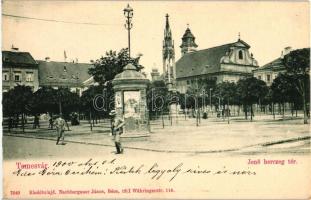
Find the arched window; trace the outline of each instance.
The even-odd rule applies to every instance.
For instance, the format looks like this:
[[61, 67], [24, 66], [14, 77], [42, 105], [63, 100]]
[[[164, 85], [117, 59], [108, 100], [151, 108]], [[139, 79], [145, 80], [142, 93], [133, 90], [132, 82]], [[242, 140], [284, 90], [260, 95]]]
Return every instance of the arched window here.
[[243, 59], [243, 51], [241, 49], [239, 52], [239, 59]]

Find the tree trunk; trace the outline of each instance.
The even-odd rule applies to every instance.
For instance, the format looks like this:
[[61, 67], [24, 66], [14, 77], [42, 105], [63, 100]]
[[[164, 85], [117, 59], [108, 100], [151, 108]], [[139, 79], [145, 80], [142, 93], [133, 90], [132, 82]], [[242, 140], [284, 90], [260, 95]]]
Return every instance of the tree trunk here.
[[24, 118], [24, 116], [25, 118], [24, 113], [22, 113], [22, 131], [24, 134], [25, 126], [25, 122]]
[[200, 109], [199, 107], [198, 109], [198, 113], [199, 125], [201, 122], [201, 116], [200, 113], [201, 115]]
[[305, 91], [303, 90], [302, 96], [303, 100], [302, 98], [303, 102], [303, 106], [304, 118], [304, 124], [307, 124], [307, 111], [306, 104], [305, 95]]
[[89, 116], [90, 130], [92, 131], [93, 126], [92, 125], [92, 118], [91, 111], [89, 111]]
[[169, 113], [170, 117], [170, 124], [172, 127], [172, 116], [171, 112]]
[[92, 113], [92, 124], [94, 128], [95, 126], [95, 120], [94, 113]]
[[284, 121], [285, 115], [285, 103], [283, 101], [282, 106], [282, 117]]
[[227, 107], [227, 114], [228, 124], [230, 123], [230, 119], [229, 116], [230, 118], [229, 114], [230, 116], [229, 112], [230, 114], [229, 109], [229, 100], [227, 105], [228, 109]]
[[198, 113], [197, 108], [195, 113], [196, 115], [196, 126], [200, 125], [198, 123]]
[[8, 131], [11, 132], [12, 125], [13, 123], [12, 124], [12, 119], [10, 115], [8, 123]]
[[251, 117], [251, 122], [253, 119], [253, 105], [251, 103], [250, 107]]
[[164, 124], [163, 111], [161, 111], [162, 123], [163, 128], [164, 128]]
[[248, 119], [247, 110], [247, 105], [245, 104], [242, 106], [244, 107], [245, 119], [247, 120]]
[[274, 101], [272, 104], [272, 110], [273, 118], [275, 121], [275, 116], [274, 105]]

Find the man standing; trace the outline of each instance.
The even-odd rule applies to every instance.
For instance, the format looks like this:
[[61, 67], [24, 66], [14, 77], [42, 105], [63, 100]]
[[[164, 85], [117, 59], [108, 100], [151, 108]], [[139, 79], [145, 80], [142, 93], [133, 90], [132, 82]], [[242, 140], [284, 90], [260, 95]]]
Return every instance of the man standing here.
[[40, 128], [39, 120], [39, 116], [37, 115], [35, 115], [34, 118], [34, 122], [33, 127], [34, 129], [39, 128]]
[[114, 110], [112, 110], [109, 115], [111, 116], [112, 134], [113, 139], [115, 143], [116, 151], [117, 149], [116, 154], [121, 154], [123, 153], [123, 149], [121, 143], [120, 136], [123, 132], [124, 120], [118, 117], [116, 117], [116, 111]]
[[58, 145], [61, 138], [62, 138], [62, 142], [61, 145], [65, 145], [67, 143], [64, 143], [64, 131], [65, 121], [62, 117], [62, 114], [60, 114], [58, 118], [55, 121], [55, 125], [58, 136], [57, 140], [56, 145]]

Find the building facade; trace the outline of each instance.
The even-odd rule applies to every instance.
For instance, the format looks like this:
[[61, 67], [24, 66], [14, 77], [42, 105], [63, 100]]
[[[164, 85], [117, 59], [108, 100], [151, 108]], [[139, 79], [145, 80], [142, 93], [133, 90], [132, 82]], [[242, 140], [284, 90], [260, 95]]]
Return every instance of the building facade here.
[[88, 74], [88, 70], [94, 65], [90, 64], [83, 63], [67, 62], [62, 62], [50, 61], [47, 59], [43, 61], [38, 59], [39, 77], [39, 87], [47, 86], [54, 87], [52, 88], [57, 89], [61, 87], [70, 89], [70, 91], [78, 93], [81, 96], [83, 89], [85, 86], [83, 83], [92, 77]]
[[282, 52], [280, 57], [268, 63], [257, 69], [253, 70], [254, 77], [255, 77], [258, 79], [265, 81], [268, 86], [270, 86], [275, 78], [279, 75], [278, 74], [285, 72], [285, 67], [282, 62], [283, 57], [292, 51], [292, 48], [290, 47], [286, 47]]
[[183, 34], [181, 49], [182, 56], [176, 63], [176, 87], [179, 92], [184, 93], [191, 87], [198, 85], [199, 82], [208, 79], [214, 79], [218, 84], [225, 81], [236, 82], [240, 79], [245, 77], [252, 76], [252, 71], [258, 68], [258, 64], [251, 53], [249, 52], [250, 46], [245, 42], [239, 38], [236, 42], [201, 50], [196, 50], [197, 45], [195, 42], [195, 38], [188, 27], [184, 35]]
[[18, 85], [23, 85], [31, 87], [32, 90], [35, 91], [39, 88], [38, 73], [38, 63], [34, 59], [29, 52], [21, 52], [16, 48], [14, 48], [10, 51], [2, 51], [2, 88], [4, 93]]

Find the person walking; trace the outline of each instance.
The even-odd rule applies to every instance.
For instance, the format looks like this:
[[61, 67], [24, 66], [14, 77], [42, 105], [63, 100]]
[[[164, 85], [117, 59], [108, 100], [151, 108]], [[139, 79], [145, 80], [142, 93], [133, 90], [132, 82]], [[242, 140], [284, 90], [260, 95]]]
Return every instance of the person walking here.
[[124, 120], [119, 117], [116, 116], [116, 112], [117, 111], [113, 110], [108, 114], [111, 116], [112, 134], [113, 139], [115, 143], [116, 150], [116, 154], [122, 154], [124, 150], [121, 144], [121, 141], [120, 136], [123, 132]]
[[62, 114], [60, 114], [58, 118], [55, 121], [56, 133], [57, 131], [58, 136], [56, 144], [57, 146], [59, 143], [60, 139], [62, 139], [62, 143], [59, 144], [64, 145], [67, 143], [64, 143], [64, 131], [65, 121], [62, 117]]
[[54, 121], [52, 116], [50, 116], [49, 123], [49, 129], [53, 129]]

